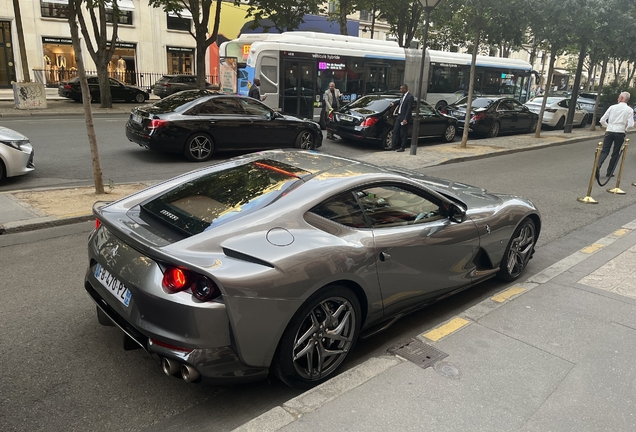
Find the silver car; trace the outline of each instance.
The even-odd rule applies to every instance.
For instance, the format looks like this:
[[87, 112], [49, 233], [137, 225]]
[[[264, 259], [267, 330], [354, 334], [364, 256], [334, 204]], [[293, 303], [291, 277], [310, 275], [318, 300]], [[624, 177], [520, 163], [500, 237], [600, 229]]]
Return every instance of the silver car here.
[[179, 375], [189, 383], [204, 378], [216, 381], [242, 381], [263, 378], [271, 371], [286, 384], [306, 389], [331, 377], [353, 349], [359, 336], [376, 332], [399, 317], [490, 278], [512, 281], [521, 275], [532, 256], [541, 227], [540, 214], [530, 201], [516, 196], [489, 193], [484, 189], [416, 173], [389, 169], [311, 151], [277, 150], [245, 155], [183, 175], [94, 210], [97, 221], [88, 243], [89, 262], [84, 286], [96, 304], [99, 323], [118, 326], [125, 334], [125, 347], [141, 347], [160, 363], [166, 375]]
[[34, 170], [34, 151], [28, 138], [22, 134], [18, 132], [8, 128], [0, 126], [0, 182], [6, 177], [12, 177], [26, 174]]

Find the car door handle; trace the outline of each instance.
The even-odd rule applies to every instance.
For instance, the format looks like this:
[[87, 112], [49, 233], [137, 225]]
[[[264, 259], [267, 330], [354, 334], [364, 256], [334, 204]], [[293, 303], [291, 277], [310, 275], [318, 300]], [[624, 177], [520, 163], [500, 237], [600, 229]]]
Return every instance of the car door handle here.
[[391, 259], [391, 255], [385, 252], [381, 252], [379, 255], [379, 260], [383, 262], [388, 260]]

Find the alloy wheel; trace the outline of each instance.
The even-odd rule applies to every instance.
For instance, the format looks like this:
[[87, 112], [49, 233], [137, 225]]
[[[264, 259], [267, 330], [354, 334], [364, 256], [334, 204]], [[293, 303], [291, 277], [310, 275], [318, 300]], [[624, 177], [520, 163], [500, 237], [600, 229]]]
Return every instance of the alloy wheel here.
[[535, 233], [534, 224], [530, 223], [526, 223], [518, 232], [516, 237], [512, 239], [508, 252], [506, 267], [509, 275], [513, 278], [515, 278], [519, 276], [525, 268], [530, 258], [533, 251], [535, 240]]
[[204, 161], [208, 159], [212, 154], [213, 150], [213, 144], [208, 136], [202, 135], [196, 135], [190, 139], [186, 151], [186, 156], [190, 159], [194, 161]]
[[297, 146], [298, 148], [307, 150], [313, 148], [313, 136], [311, 132], [307, 130], [303, 130], [299, 135], [297, 139]]

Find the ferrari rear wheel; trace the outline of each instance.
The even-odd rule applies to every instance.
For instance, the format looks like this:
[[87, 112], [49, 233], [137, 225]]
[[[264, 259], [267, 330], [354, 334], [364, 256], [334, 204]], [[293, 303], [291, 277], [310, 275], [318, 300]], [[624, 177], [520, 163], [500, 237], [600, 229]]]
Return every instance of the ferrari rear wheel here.
[[353, 292], [342, 286], [333, 285], [322, 289], [308, 299], [291, 320], [282, 337], [275, 356], [273, 370], [280, 380], [293, 387], [304, 389], [310, 388], [330, 378], [347, 357], [355, 344], [360, 330], [361, 316], [359, 301]]
[[534, 252], [534, 247], [536, 243], [536, 230], [534, 222], [530, 218], [526, 218], [518, 226], [509, 242], [503, 257], [497, 277], [501, 280], [506, 281], [512, 281], [518, 278], [522, 274]]

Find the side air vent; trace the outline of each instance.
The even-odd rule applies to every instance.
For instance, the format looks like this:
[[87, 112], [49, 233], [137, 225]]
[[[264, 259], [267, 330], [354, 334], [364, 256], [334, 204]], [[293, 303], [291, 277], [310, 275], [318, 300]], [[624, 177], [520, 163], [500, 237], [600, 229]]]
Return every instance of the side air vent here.
[[226, 256], [237, 259], [261, 265], [272, 268], [275, 266], [268, 262], [254, 257], [243, 253], [226, 248], [223, 248], [223, 251]]

